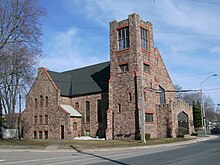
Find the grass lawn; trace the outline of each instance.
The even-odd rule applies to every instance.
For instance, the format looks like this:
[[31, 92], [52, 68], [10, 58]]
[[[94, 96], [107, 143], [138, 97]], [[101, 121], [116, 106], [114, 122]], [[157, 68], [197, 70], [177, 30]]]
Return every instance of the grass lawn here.
[[137, 140], [102, 140], [98, 141], [94, 140], [88, 140], [84, 141], [80, 140], [61, 140], [57, 141], [53, 140], [14, 140], [0, 140], [0, 149], [44, 149], [48, 146], [52, 144], [58, 145], [58, 149], [72, 149], [77, 150], [94, 149], [115, 148], [135, 147], [142, 146], [150, 145], [163, 144], [178, 142], [189, 140], [191, 139], [187, 138], [178, 138], [174, 139], [170, 138], [164, 138], [162, 139], [152, 139], [148, 140], [146, 144], [142, 144], [141, 141]]
[[95, 149], [100, 148], [98, 149], [111, 148], [120, 148], [133, 147], [144, 146], [161, 144], [165, 144], [189, 140], [191, 139], [179, 138], [174, 139], [170, 138], [164, 138], [162, 139], [152, 139], [148, 140], [146, 144], [141, 143], [141, 141], [137, 140], [116, 140], [98, 141], [91, 140], [89, 141], [76, 141], [78, 140], [70, 141], [64, 141], [60, 143], [59, 148], [62, 149], [72, 148], [78, 150], [91, 149]]
[[54, 141], [40, 140], [22, 140], [14, 139], [11, 139], [7, 140], [0, 140], [0, 149], [43, 149], [49, 145], [54, 143]]

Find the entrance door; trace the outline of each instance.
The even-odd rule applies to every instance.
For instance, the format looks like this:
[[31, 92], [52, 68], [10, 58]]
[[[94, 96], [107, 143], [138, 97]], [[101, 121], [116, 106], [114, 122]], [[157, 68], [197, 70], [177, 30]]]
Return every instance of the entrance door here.
[[64, 139], [64, 125], [61, 125], [61, 139]]
[[186, 113], [182, 112], [178, 114], [178, 124], [179, 130], [180, 130], [184, 131], [181, 133], [185, 134], [189, 134], [189, 128], [188, 115]]

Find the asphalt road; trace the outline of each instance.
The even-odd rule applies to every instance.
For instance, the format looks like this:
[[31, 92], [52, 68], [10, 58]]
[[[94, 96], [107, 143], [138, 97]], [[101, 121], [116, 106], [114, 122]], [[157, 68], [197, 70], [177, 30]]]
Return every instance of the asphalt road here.
[[74, 150], [69, 152], [49, 152], [45, 150], [40, 151], [22, 152], [11, 152], [13, 151], [0, 152], [0, 165], [38, 165], [65, 165], [63, 164], [71, 165], [86, 164], [123, 165], [136, 165], [140, 164], [149, 165], [220, 165], [220, 138], [217, 139], [190, 144], [164, 146], [149, 148], [144, 148], [124, 150], [120, 150], [116, 151], [114, 150], [110, 151], [88, 152], [83, 152]]

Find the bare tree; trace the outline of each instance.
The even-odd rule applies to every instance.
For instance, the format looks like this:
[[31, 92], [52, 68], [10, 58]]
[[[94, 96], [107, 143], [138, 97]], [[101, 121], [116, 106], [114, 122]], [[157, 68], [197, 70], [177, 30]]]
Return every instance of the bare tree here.
[[39, 20], [39, 17], [44, 15], [45, 14], [45, 10], [44, 10], [38, 5], [38, 1], [36, 0], [0, 0], [0, 33], [0, 50], [4, 48], [6, 46], [15, 43], [19, 43], [25, 46], [36, 49], [39, 49], [40, 44], [41, 28]]
[[[0, 0], [0, 98], [3, 108], [3, 113], [11, 118], [15, 112], [16, 105], [17, 101], [18, 91], [20, 89], [24, 89], [27, 85], [31, 83], [39, 58], [41, 55], [41, 41], [40, 43], [41, 30], [40, 17], [45, 16], [45, 10], [40, 7], [37, 0]], [[13, 120], [11, 120], [10, 127], [13, 127]]]

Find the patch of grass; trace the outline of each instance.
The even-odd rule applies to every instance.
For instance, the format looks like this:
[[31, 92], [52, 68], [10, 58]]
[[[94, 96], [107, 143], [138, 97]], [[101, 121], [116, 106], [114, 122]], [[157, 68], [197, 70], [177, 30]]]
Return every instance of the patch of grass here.
[[119, 148], [134, 147], [150, 145], [164, 144], [178, 142], [189, 140], [191, 139], [178, 138], [174, 139], [175, 138], [164, 138], [162, 139], [153, 139], [147, 140], [147, 143], [145, 144], [141, 143], [141, 141], [139, 140], [114, 140], [98, 141], [90, 140], [92, 141], [86, 140], [88, 141], [73, 140], [63, 141], [59, 144], [58, 148], [61, 149], [69, 149], [71, 148], [77, 150], [94, 149], [113, 148]]
[[104, 141], [88, 140], [84, 141], [80, 140], [69, 140], [67, 141], [63, 141], [59, 144], [59, 148], [62, 149], [68, 149], [73, 148], [82, 150], [85, 149], [108, 148], [126, 147], [142, 146], [145, 145], [140, 142], [141, 141], [130, 140], [132, 141], [118, 140], [102, 140]]
[[9, 139], [7, 140], [0, 140], [0, 148], [11, 149], [42, 149], [55, 142], [48, 140], [23, 140], [13, 139]]
[[180, 142], [184, 141], [191, 140], [190, 138], [185, 139], [187, 138], [162, 138], [160, 139], [152, 139], [148, 141], [147, 142], [148, 145], [152, 145], [163, 144], [167, 144], [171, 143]]

